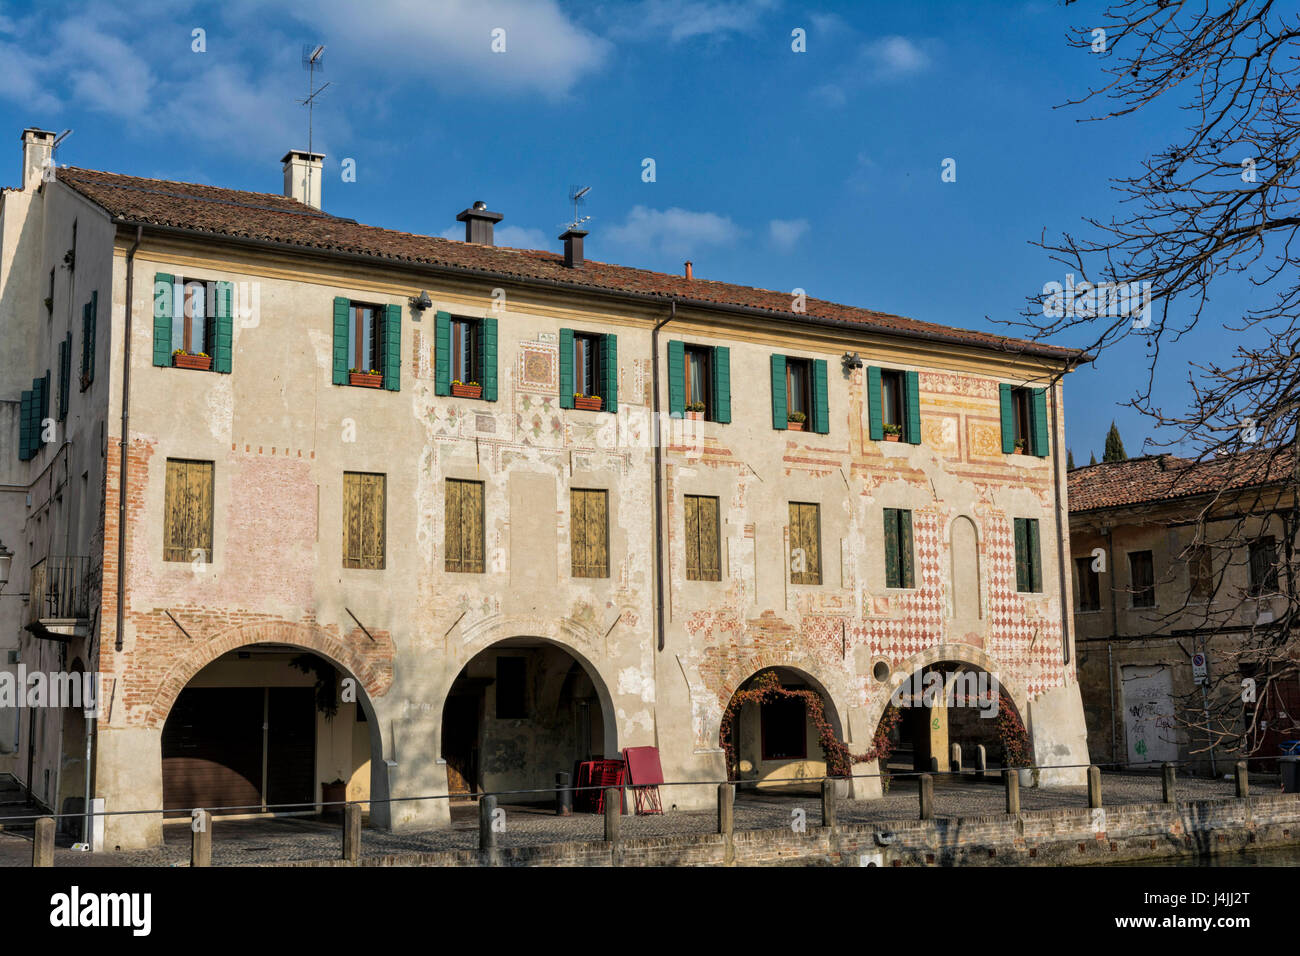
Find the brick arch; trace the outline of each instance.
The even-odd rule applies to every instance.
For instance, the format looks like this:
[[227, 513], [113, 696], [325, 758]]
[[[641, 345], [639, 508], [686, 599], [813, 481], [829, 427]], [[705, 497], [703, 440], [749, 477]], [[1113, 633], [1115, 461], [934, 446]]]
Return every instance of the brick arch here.
[[1028, 730], [1028, 697], [1020, 685], [1004, 676], [1004, 670], [996, 660], [982, 650], [967, 644], [940, 644], [927, 649], [909, 658], [892, 673], [885, 688], [868, 704], [866, 726], [873, 736], [893, 692], [903, 681], [930, 664], [946, 661], [965, 663], [983, 669], [995, 677], [1001, 688], [1011, 700]]
[[200, 670], [226, 653], [255, 644], [286, 644], [317, 653], [357, 679], [370, 699], [384, 695], [391, 685], [393, 648], [390, 640], [377, 646], [377, 651], [366, 654], [355, 644], [342, 640], [316, 625], [280, 622], [236, 626], [221, 632], [190, 650], [173, 665], [158, 685], [147, 721], [150, 727], [162, 728], [179, 694]]

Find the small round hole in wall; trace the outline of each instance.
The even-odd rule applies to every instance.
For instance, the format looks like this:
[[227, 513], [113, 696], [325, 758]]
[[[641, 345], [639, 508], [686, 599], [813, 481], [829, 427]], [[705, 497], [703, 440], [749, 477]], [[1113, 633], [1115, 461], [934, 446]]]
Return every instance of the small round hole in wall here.
[[891, 669], [887, 662], [882, 660], [875, 663], [872, 673], [875, 680], [881, 683], [885, 682], [889, 677], [891, 673]]

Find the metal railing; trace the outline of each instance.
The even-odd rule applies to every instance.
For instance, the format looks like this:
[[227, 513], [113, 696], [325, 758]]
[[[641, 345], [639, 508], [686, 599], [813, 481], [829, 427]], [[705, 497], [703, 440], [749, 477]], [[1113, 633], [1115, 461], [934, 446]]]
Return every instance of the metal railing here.
[[54, 619], [84, 619], [89, 617], [89, 558], [85, 556], [48, 556], [35, 563], [31, 569], [28, 623]]

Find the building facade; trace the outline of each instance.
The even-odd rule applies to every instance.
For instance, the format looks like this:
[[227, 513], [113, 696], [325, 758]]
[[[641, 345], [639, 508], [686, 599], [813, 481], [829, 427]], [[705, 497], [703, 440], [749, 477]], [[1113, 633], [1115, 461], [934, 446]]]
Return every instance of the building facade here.
[[[1, 604], [8, 645], [28, 670], [82, 668], [102, 675], [98, 716], [19, 710], [13, 772], [49, 806], [76, 806], [87, 784], [108, 810], [309, 806], [330, 798], [367, 800], [372, 822], [401, 829], [446, 821], [449, 801], [402, 798], [550, 786], [579, 760], [655, 745], [667, 780], [700, 784], [665, 789], [665, 806], [706, 806], [727, 773], [762, 784], [790, 783], [826, 772], [811, 715], [799, 706], [742, 707], [731, 768], [721, 743], [722, 717], [735, 692], [769, 670], [787, 687], [816, 691], [838, 739], [865, 755], [895, 687], [914, 673], [947, 664], [992, 673], [1026, 721], [1039, 764], [1079, 766], [1087, 761], [1071, 629], [1061, 375], [1079, 354], [780, 293], [587, 261], [581, 231], [565, 233], [563, 253], [495, 247], [495, 214], [479, 203], [463, 210], [464, 243], [367, 227], [320, 211], [321, 157], [294, 151], [284, 157], [284, 195], [253, 193], [49, 166], [50, 134], [24, 132], [24, 182], [0, 208], [5, 513], [0, 537], [17, 555]], [[105, 845], [127, 848], [160, 840], [158, 816], [108, 817]], [[84, 596], [70, 607], [43, 582], [70, 573]], [[869, 760], [849, 786], [860, 797], [880, 792]], [[1044, 783], [1082, 780], [1073, 769], [1043, 772]], [[939, 728], [923, 744], [946, 756]]]
[[1292, 454], [1264, 451], [1197, 462], [1165, 454], [1079, 468], [1069, 472], [1075, 628], [1090, 755], [1097, 764], [1152, 768], [1168, 760], [1192, 772], [1221, 774], [1245, 756], [1254, 770], [1271, 770], [1284, 742], [1300, 735], [1300, 679], [1289, 643], [1276, 638], [1294, 594], [1287, 542], [1297, 537]]

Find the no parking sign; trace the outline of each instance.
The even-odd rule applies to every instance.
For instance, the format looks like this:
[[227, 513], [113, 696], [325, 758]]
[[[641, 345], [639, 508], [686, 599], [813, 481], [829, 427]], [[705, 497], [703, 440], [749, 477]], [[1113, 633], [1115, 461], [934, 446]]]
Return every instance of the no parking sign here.
[[1192, 666], [1194, 682], [1197, 684], [1204, 684], [1208, 682], [1208, 669], [1206, 655], [1202, 653], [1197, 653], [1192, 656]]

